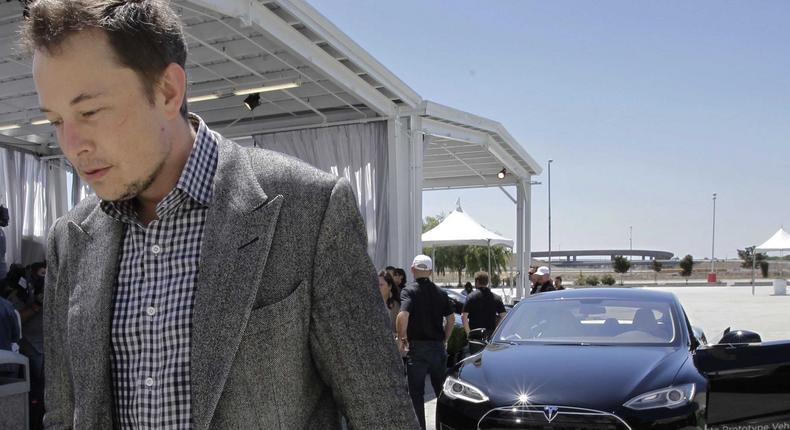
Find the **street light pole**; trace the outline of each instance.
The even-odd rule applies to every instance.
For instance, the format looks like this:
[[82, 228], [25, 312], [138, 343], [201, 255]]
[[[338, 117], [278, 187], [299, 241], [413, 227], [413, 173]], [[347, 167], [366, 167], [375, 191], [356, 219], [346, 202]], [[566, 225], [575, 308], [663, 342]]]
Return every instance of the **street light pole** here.
[[551, 249], [552, 251], [551, 242], [551, 189], [551, 165], [553, 162], [553, 158], [548, 161], [548, 264], [549, 270], [551, 267]]
[[712, 235], [712, 239], [711, 260], [711, 273], [715, 273], [715, 225], [716, 207], [716, 203], [717, 193], [713, 193], [712, 197], [713, 201], [713, 212]]

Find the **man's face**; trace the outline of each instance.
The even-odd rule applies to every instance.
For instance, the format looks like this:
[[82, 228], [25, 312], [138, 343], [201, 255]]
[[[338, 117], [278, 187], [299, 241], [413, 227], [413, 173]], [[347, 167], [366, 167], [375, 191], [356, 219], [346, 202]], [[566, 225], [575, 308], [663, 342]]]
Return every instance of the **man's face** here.
[[53, 125], [62, 151], [84, 180], [89, 183], [99, 197], [105, 200], [123, 200], [135, 197], [148, 188], [161, 170], [171, 146], [162, 111], [161, 97], [155, 92], [153, 105], [149, 102], [139, 77], [134, 71], [119, 65], [103, 31], [86, 30], [68, 37], [54, 55], [37, 49], [33, 61], [33, 74], [38, 93], [40, 106]]

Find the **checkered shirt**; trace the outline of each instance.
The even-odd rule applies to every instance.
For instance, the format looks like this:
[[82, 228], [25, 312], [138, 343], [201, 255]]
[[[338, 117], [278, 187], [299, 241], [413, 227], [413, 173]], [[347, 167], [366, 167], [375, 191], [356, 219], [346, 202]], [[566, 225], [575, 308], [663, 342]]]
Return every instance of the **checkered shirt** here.
[[199, 274], [199, 260], [206, 216], [213, 197], [213, 180], [217, 165], [217, 139], [198, 116], [191, 115], [189, 120], [198, 132], [190, 156], [176, 186], [156, 207], [158, 219], [144, 227], [138, 220], [131, 200], [116, 202], [102, 202], [101, 207], [107, 214], [124, 223], [124, 234], [114, 298], [111, 334], [111, 369], [114, 398], [114, 427], [124, 429], [189, 429], [192, 423], [190, 371], [191, 335], [193, 300]]

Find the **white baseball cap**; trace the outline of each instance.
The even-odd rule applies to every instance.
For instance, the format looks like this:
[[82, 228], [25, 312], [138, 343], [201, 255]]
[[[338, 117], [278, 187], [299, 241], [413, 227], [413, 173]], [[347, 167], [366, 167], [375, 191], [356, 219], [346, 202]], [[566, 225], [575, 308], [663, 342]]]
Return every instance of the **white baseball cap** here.
[[413, 261], [411, 267], [412, 267], [418, 270], [427, 271], [431, 271], [433, 266], [431, 258], [425, 255], [420, 254], [416, 256]]
[[535, 275], [541, 276], [548, 275], [550, 274], [550, 270], [549, 268], [545, 266], [540, 266], [535, 273]]

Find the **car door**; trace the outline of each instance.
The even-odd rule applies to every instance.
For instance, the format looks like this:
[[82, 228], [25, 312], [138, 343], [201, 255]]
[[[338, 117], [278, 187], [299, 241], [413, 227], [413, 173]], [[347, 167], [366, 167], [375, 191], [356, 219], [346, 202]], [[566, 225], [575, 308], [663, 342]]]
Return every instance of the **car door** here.
[[790, 422], [790, 340], [783, 341], [733, 345], [719, 344], [697, 349], [694, 354], [694, 364], [709, 380], [707, 404], [707, 425], [748, 422], [757, 423]]

